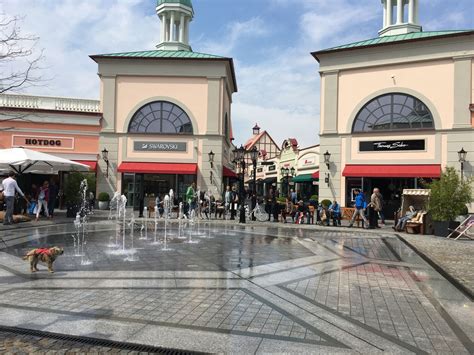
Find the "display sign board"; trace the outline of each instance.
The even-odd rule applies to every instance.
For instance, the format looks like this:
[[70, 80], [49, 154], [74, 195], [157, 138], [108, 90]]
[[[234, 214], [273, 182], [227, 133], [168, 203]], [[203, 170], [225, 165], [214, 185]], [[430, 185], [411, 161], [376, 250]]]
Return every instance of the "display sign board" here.
[[363, 152], [384, 151], [421, 151], [425, 150], [425, 140], [395, 140], [385, 141], [381, 140], [379, 141], [363, 141], [359, 142], [359, 151]]
[[134, 144], [134, 151], [145, 151], [166, 152], [185, 152], [187, 149], [187, 143], [183, 142], [147, 142], [136, 141]]
[[70, 137], [64, 137], [42, 136], [35, 136], [31, 135], [27, 136], [19, 135], [12, 135], [12, 147], [37, 148], [45, 149], [70, 150], [74, 149], [74, 138]]
[[275, 171], [276, 169], [276, 165], [272, 165], [268, 167], [268, 171]]

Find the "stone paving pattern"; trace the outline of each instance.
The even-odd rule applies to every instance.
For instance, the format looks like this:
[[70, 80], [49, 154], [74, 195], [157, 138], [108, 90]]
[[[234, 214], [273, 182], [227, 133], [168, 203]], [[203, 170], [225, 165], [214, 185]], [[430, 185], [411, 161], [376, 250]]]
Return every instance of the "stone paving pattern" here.
[[397, 337], [401, 340], [430, 353], [437, 351], [444, 352], [464, 353], [465, 349], [459, 342], [453, 341], [456, 336], [429, 301], [424, 296], [406, 269], [374, 264], [366, 264], [336, 272], [328, 273], [286, 285], [286, 287], [342, 314], [383, 332]]
[[474, 294], [474, 241], [462, 240], [457, 241], [433, 236], [426, 236], [403, 234], [403, 238], [415, 247], [443, 269], [455, 279], [467, 288]]
[[[164, 252], [150, 241], [136, 241], [137, 261], [125, 261], [124, 255], [106, 254], [108, 241], [115, 236], [115, 229], [105, 223], [92, 225], [87, 247], [92, 266], [81, 265], [81, 257], [75, 257], [70, 235], [73, 228], [70, 224], [52, 229], [19, 231], [8, 236], [9, 249], [0, 251], [0, 311], [10, 315], [13, 325], [74, 334], [93, 334], [115, 340], [209, 352], [278, 353], [336, 353], [352, 352], [373, 353], [382, 350], [390, 353], [421, 352], [447, 354], [474, 353], [473, 311], [468, 300], [456, 289], [392, 234], [333, 228], [313, 230], [305, 228], [258, 227], [214, 224], [207, 233], [195, 236], [198, 244], [185, 244], [177, 238], [170, 241], [172, 252]], [[65, 255], [58, 259], [55, 276], [42, 272], [30, 276], [26, 263], [19, 259], [26, 249], [46, 243], [65, 245]]]
[[241, 290], [208, 290], [198, 289], [176, 290], [98, 290], [65, 289], [61, 290], [24, 290], [8, 292], [2, 295], [1, 303], [13, 305], [17, 307], [32, 307], [49, 311], [72, 312], [81, 315], [126, 319], [128, 321], [141, 321], [151, 323], [166, 323], [170, 325], [203, 327], [227, 332], [238, 331], [253, 333], [260, 336], [271, 335], [293, 338], [298, 341], [302, 339], [319, 342], [321, 338], [309, 330]]

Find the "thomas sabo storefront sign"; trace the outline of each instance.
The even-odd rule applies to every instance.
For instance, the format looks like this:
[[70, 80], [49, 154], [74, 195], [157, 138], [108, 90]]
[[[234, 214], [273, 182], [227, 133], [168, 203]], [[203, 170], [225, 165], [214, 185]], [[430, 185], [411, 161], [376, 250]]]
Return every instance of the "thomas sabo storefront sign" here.
[[136, 141], [134, 144], [134, 151], [144, 151], [165, 152], [185, 152], [187, 149], [187, 143], [183, 142], [145, 142]]
[[384, 151], [421, 151], [425, 150], [425, 140], [402, 140], [384, 141], [369, 141], [359, 142], [359, 151], [363, 152]]

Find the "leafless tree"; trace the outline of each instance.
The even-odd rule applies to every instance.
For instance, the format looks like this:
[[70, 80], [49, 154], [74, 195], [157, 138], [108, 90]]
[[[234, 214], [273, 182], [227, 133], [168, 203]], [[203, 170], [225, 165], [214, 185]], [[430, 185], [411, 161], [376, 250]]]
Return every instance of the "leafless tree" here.
[[20, 27], [21, 18], [17, 17], [12, 17], [0, 16], [0, 93], [15, 92], [28, 87], [38, 84], [42, 79], [39, 73], [41, 69], [39, 65], [43, 57], [42, 51], [36, 53], [35, 48], [39, 38], [35, 36], [23, 34]]
[[[20, 26], [22, 19], [16, 16], [12, 17], [0, 14], [0, 94], [15, 93], [19, 92], [30, 87], [39, 85], [42, 81], [40, 63], [43, 58], [43, 51], [36, 50], [36, 46], [39, 38], [35, 36], [23, 33]], [[0, 113], [0, 121], [4, 122], [14, 120], [25, 119], [26, 115], [20, 114], [12, 114]]]

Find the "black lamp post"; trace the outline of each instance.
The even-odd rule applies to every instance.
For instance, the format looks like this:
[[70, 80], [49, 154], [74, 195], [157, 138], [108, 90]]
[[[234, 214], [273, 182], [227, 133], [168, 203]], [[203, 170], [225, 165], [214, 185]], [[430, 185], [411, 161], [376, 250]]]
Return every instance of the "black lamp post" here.
[[[208, 154], [210, 166], [211, 168], [212, 170], [213, 168], [215, 153], [211, 150]], [[213, 184], [213, 172], [211, 169], [210, 173], [210, 183]]]
[[256, 146], [254, 146], [250, 151], [250, 156], [252, 161], [253, 167], [253, 193], [257, 194], [256, 193], [256, 173], [258, 154], [258, 150]]
[[106, 165], [106, 178], [108, 178], [109, 165], [108, 152], [108, 151], [105, 147], [101, 153], [102, 153], [102, 159], [105, 161]]
[[245, 167], [246, 163], [245, 162], [245, 149], [241, 144], [240, 148], [236, 148], [233, 152], [234, 152], [235, 160], [239, 168], [240, 177], [239, 190], [240, 213], [239, 223], [246, 223], [245, 217], [244, 196], [244, 185]]
[[289, 178], [294, 176], [295, 174], [295, 169], [293, 166], [291, 169], [283, 167], [281, 169], [281, 173], [283, 178], [286, 179], [286, 186], [287, 188], [286, 193], [288, 196], [289, 190]]
[[462, 148], [461, 150], [457, 152], [458, 154], [459, 161], [461, 165], [461, 180], [463, 180], [463, 178], [464, 172], [463, 174], [464, 168], [464, 164], [466, 161], [467, 152]]
[[[330, 168], [330, 160], [331, 154], [327, 151], [325, 152], [323, 156], [324, 158], [324, 163], [326, 164], [328, 171]], [[325, 181], [328, 186], [329, 186], [330, 175], [329, 171], [328, 173], [326, 173]]]
[[[252, 161], [253, 167], [253, 189], [251, 197], [251, 207], [252, 211], [256, 206], [257, 198], [257, 193], [256, 188], [257, 190], [256, 181], [256, 174], [257, 164], [258, 154], [258, 150], [256, 146], [254, 146], [250, 151], [250, 156]], [[252, 220], [256, 219], [254, 215], [254, 213], [252, 213]]]

